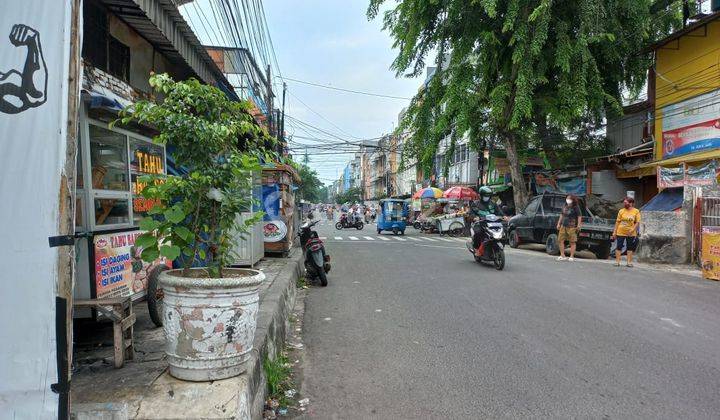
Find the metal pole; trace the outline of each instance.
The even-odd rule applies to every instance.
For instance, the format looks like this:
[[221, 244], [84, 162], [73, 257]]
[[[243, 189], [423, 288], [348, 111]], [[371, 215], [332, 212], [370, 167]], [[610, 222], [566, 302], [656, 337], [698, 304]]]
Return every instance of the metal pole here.
[[285, 101], [286, 95], [287, 85], [284, 81], [283, 83], [283, 87], [282, 106], [282, 114], [280, 123], [281, 127], [281, 130], [280, 135], [283, 142], [284, 144], [285, 142]]
[[268, 127], [268, 133], [273, 134], [273, 126], [272, 128], [273, 116], [272, 89], [271, 70], [271, 66], [268, 64], [266, 74], [266, 96], [267, 98], [266, 103], [267, 109]]

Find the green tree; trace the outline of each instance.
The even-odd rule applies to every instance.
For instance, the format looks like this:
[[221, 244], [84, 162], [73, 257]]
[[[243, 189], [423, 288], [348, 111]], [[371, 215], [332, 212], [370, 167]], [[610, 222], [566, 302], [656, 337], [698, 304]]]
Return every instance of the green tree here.
[[[473, 147], [479, 148], [487, 141], [498, 141], [508, 155], [516, 205], [521, 206], [527, 202], [528, 193], [523, 181], [518, 150], [528, 146], [530, 138], [538, 133], [547, 141], [543, 146], [551, 151], [552, 142], [576, 138], [574, 131], [579, 127], [589, 129], [599, 126], [607, 115], [621, 113], [621, 96], [624, 91], [636, 93], [643, 87], [648, 61], [639, 52], [651, 36], [660, 32], [650, 10], [651, 0], [433, 0], [400, 0], [384, 14], [384, 28], [390, 32], [398, 54], [391, 67], [400, 75], [416, 76], [422, 72], [429, 54], [437, 52], [437, 71], [429, 85], [414, 98], [398, 130], [411, 132], [406, 147], [426, 170], [431, 170], [439, 141], [451, 133], [451, 149], [458, 134], [468, 133]], [[375, 18], [385, 0], [371, 0], [367, 17]]]
[[298, 196], [302, 199], [314, 203], [324, 202], [327, 198], [327, 190], [323, 193], [324, 186], [317, 176], [317, 173], [308, 166], [304, 164], [296, 164], [301, 180], [301, 184], [298, 190]]
[[337, 204], [349, 203], [362, 202], [362, 189], [358, 187], [354, 187], [349, 189], [346, 191], [337, 195], [335, 199]]

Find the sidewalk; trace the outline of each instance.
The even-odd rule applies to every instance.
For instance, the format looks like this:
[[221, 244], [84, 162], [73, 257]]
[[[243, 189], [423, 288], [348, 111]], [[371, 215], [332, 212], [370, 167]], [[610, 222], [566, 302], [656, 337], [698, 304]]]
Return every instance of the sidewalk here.
[[263, 408], [266, 384], [261, 362], [267, 354], [274, 355], [284, 342], [289, 315], [294, 305], [297, 278], [302, 272], [302, 252], [295, 247], [288, 258], [265, 258], [255, 267], [265, 273], [266, 279], [260, 289], [260, 308], [253, 350], [246, 373], [236, 377], [212, 382], [188, 382], [175, 379], [168, 374], [165, 358], [163, 329], [155, 327], [150, 320], [145, 302], [138, 302], [133, 308], [137, 316], [134, 333], [136, 354], [134, 360], [126, 362], [123, 368], [114, 370], [112, 362], [112, 329], [110, 324], [96, 324], [81, 326], [77, 329], [71, 390], [71, 417], [77, 419], [154, 419], [209, 418], [218, 419], [241, 418], [260, 418]]
[[[702, 273], [700, 268], [692, 264], [678, 265], [668, 264], [646, 263], [634, 261], [635, 268], [654, 271], [669, 272], [688, 276], [702, 278]], [[613, 254], [608, 260], [599, 260], [591, 251], [578, 251], [575, 256], [579, 260], [591, 261], [595, 263], [613, 265], [615, 264], [615, 259]], [[514, 252], [526, 252], [534, 254], [532, 255], [542, 254], [551, 259], [555, 259], [558, 257], [545, 254], [545, 246], [541, 244], [523, 244]], [[622, 264], [626, 263], [626, 258], [624, 255], [622, 259]]]

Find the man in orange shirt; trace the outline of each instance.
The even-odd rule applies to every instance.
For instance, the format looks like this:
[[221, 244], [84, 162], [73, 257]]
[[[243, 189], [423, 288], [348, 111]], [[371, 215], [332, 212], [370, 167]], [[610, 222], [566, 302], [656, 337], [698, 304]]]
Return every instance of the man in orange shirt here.
[[614, 230], [611, 239], [616, 241], [616, 266], [620, 266], [622, 250], [624, 246], [627, 246], [627, 267], [633, 267], [632, 260], [634, 251], [636, 250], [638, 243], [639, 229], [641, 217], [640, 212], [634, 205], [635, 200], [631, 197], [626, 197], [624, 201], [624, 207], [619, 210]]

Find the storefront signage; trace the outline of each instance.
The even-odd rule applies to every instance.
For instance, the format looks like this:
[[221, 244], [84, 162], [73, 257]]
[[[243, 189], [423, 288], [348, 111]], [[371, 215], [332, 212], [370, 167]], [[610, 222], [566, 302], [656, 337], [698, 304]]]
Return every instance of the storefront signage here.
[[702, 186], [713, 185], [717, 184], [718, 170], [717, 162], [713, 160], [704, 164], [695, 166], [684, 164], [677, 167], [664, 167], [658, 166], [657, 171], [657, 185], [659, 189], [675, 187], [681, 187], [686, 185], [693, 186]]
[[144, 291], [147, 287], [147, 278], [150, 271], [158, 265], [169, 264], [163, 257], [150, 264], [145, 262], [140, 258], [142, 248], [135, 246], [135, 239], [143, 232], [137, 231], [94, 235], [95, 274], [96, 298], [126, 297]]
[[720, 227], [702, 227], [702, 248], [701, 246], [702, 255], [701, 262], [703, 277], [707, 279], [720, 280]]
[[139, 173], [140, 172], [148, 174], [163, 174], [164, 172], [163, 158], [159, 155], [147, 153], [141, 150], [136, 150], [135, 152], [137, 163]]
[[282, 240], [286, 237], [287, 233], [287, 225], [281, 220], [274, 220], [265, 222], [263, 231], [264, 233], [264, 242], [278, 242]]
[[705, 150], [714, 149], [720, 147], [720, 89], [706, 94], [664, 107], [662, 113], [663, 158], [669, 158]]

